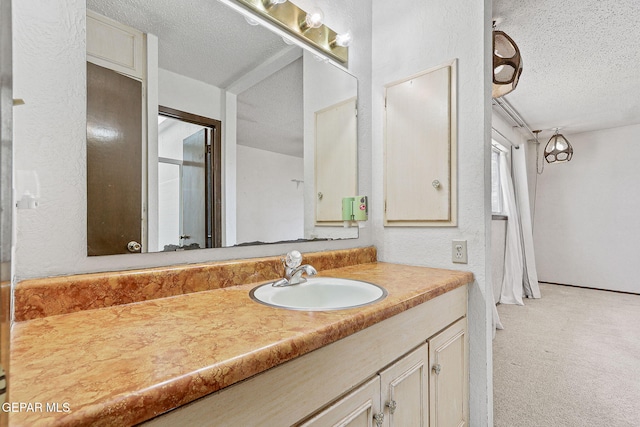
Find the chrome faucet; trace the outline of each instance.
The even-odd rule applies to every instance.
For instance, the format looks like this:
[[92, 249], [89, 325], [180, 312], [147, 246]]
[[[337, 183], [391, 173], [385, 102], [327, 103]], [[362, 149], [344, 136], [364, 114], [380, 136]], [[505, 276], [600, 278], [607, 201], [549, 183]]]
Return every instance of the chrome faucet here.
[[271, 286], [278, 287], [294, 285], [306, 282], [306, 278], [302, 277], [303, 272], [308, 276], [312, 276], [317, 274], [317, 270], [312, 266], [308, 264], [301, 265], [302, 260], [302, 256], [300, 252], [296, 250], [293, 250], [286, 254], [286, 256], [281, 259], [285, 270], [285, 277], [273, 283]]

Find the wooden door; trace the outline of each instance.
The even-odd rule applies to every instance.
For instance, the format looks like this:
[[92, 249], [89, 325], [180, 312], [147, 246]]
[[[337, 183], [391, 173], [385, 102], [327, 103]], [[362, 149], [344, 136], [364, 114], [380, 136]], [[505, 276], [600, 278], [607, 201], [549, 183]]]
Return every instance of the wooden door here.
[[467, 409], [466, 405], [468, 392], [468, 368], [466, 344], [466, 317], [458, 321], [437, 335], [428, 340], [429, 346], [430, 380], [430, 427], [461, 427], [467, 425]]
[[126, 245], [132, 241], [141, 243], [142, 235], [142, 122], [142, 83], [112, 70], [87, 62], [87, 255], [104, 255], [130, 253]]
[[357, 132], [356, 99], [353, 98], [316, 112], [315, 137], [315, 172], [316, 194], [316, 223], [342, 222], [342, 198], [357, 196]]
[[418, 427], [428, 427], [429, 423], [428, 402], [428, 347], [425, 343], [380, 373], [382, 392], [382, 403], [384, 414], [385, 426], [392, 427], [403, 427], [407, 426]]
[[209, 129], [202, 129], [183, 140], [182, 195], [183, 199], [182, 208], [182, 245], [186, 246], [196, 244], [201, 248], [212, 247], [207, 245], [207, 233], [206, 229], [207, 219], [207, 212], [206, 207], [209, 200], [207, 189], [206, 156], [209, 134]]
[[377, 376], [343, 398], [334, 403], [318, 414], [298, 425], [304, 427], [325, 427], [329, 426], [354, 427], [374, 427], [374, 415], [379, 413], [380, 395], [380, 378]]

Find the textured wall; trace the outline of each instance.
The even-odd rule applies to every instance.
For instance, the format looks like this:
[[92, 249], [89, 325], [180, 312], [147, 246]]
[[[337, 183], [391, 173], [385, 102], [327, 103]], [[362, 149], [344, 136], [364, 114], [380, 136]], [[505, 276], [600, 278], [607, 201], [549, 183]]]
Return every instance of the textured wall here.
[[[36, 170], [40, 179], [41, 206], [35, 210], [21, 210], [16, 212], [17, 229], [15, 271], [19, 279], [78, 273], [114, 270], [281, 254], [293, 248], [306, 252], [368, 245], [372, 241], [369, 229], [362, 229], [358, 240], [350, 240], [193, 251], [169, 254], [116, 255], [105, 257], [86, 257], [86, 235], [85, 120], [86, 110], [85, 81], [85, 2], [81, 0], [64, 0], [53, 2], [45, 0], [25, 0], [14, 3], [15, 82], [14, 97], [24, 98], [27, 104], [16, 110], [15, 123], [15, 169]], [[360, 79], [361, 88], [368, 88], [371, 84], [371, 6], [368, 2], [319, 0], [315, 4], [324, 9], [327, 24], [342, 32], [351, 29], [354, 39], [349, 70]], [[361, 194], [369, 194], [371, 188], [370, 91], [361, 90], [359, 101], [361, 109], [359, 119], [359, 180]]]
[[534, 224], [534, 240], [539, 280], [544, 281], [597, 288], [640, 293], [640, 284], [635, 277], [635, 263], [640, 257], [640, 249], [636, 238], [640, 233], [640, 198], [638, 194], [640, 154], [640, 125], [629, 126], [566, 136], [574, 149], [573, 159], [569, 163], [547, 165], [538, 179]]
[[[453, 2], [438, 0], [419, 2], [404, 0], [392, 2], [378, 0], [373, 2], [373, 167], [372, 215], [374, 228], [374, 240], [379, 252], [379, 259], [385, 261], [473, 271], [476, 281], [470, 288], [469, 300], [470, 364], [471, 377], [470, 426], [492, 425], [491, 403], [492, 399], [490, 311], [491, 300], [485, 298], [485, 287], [490, 281], [490, 238], [490, 160], [489, 127], [490, 121], [488, 56], [484, 53], [490, 51], [490, 19], [491, 2]], [[422, 228], [383, 227], [383, 157], [384, 85], [446, 62], [458, 57], [458, 227]], [[468, 241], [468, 265], [452, 264], [451, 259], [451, 239], [464, 239]], [[429, 185], [424, 183], [407, 183], [407, 185]]]
[[237, 158], [241, 160], [237, 164], [237, 241], [240, 243], [256, 241], [268, 242], [273, 241], [302, 239], [304, 232], [304, 183], [298, 184], [291, 179], [303, 180], [303, 158], [266, 151], [237, 144]]

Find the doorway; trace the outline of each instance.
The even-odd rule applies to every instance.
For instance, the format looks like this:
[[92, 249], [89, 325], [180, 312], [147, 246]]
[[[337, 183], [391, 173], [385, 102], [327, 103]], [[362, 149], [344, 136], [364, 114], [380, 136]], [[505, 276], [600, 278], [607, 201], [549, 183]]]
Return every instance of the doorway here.
[[221, 200], [221, 121], [159, 105], [158, 128], [158, 246], [157, 251], [170, 251], [222, 247]]

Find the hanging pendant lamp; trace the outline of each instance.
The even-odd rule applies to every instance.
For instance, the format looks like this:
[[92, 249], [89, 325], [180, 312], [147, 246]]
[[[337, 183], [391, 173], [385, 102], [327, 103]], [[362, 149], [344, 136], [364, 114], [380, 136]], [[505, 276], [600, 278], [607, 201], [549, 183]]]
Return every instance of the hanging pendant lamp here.
[[563, 135], [559, 133], [559, 129], [556, 130], [555, 134], [550, 139], [544, 149], [544, 157], [547, 163], [562, 162], [566, 162], [570, 161], [573, 155], [573, 149], [571, 145]]
[[515, 89], [517, 85], [523, 69], [522, 60], [518, 46], [504, 31], [493, 30], [493, 76], [492, 97], [497, 98], [507, 94]]

